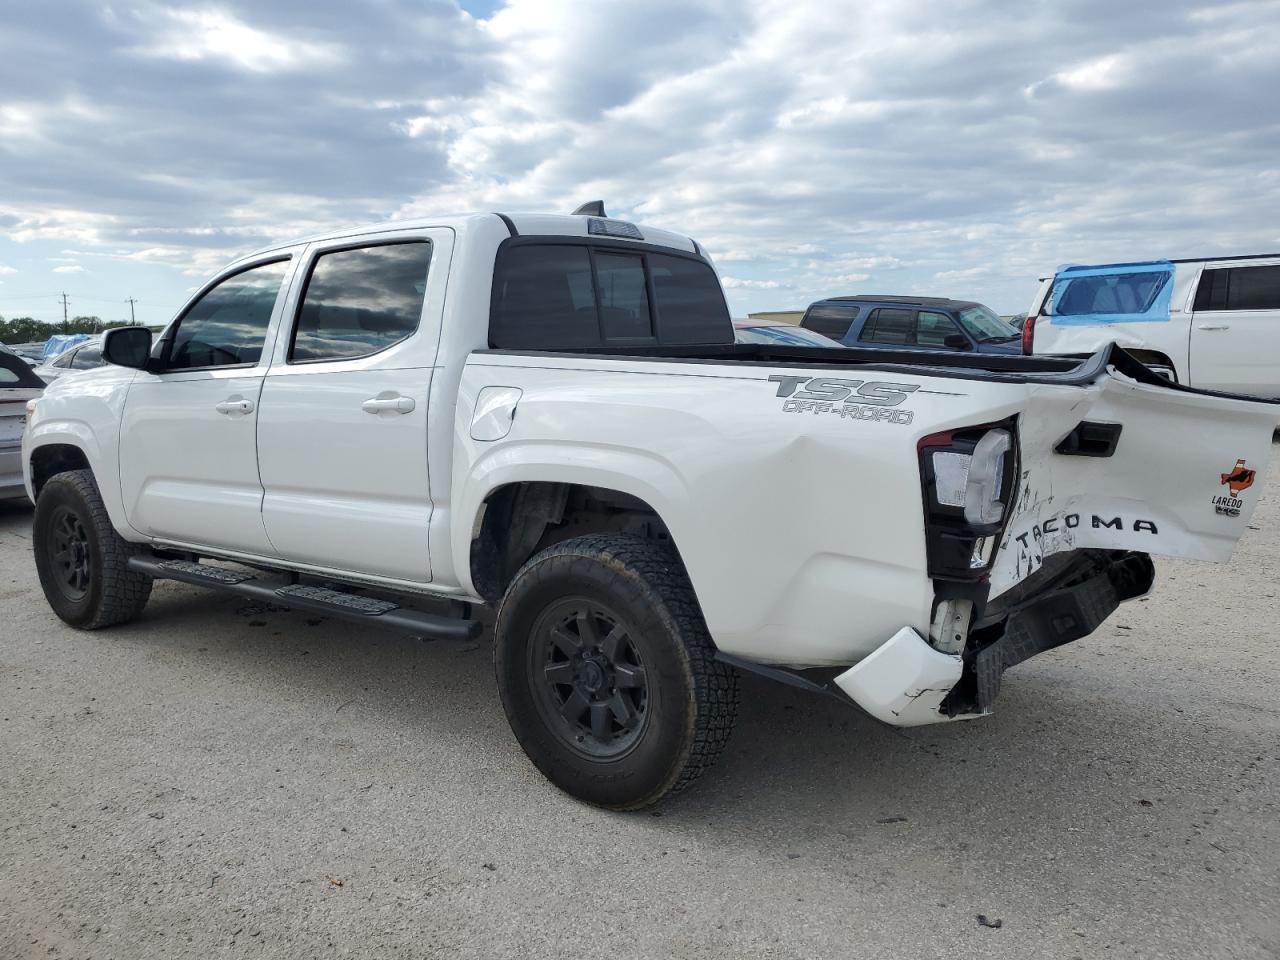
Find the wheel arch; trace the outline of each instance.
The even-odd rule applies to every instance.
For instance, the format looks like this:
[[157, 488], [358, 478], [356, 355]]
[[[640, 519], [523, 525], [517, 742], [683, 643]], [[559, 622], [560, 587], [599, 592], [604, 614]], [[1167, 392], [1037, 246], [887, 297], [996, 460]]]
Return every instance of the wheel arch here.
[[680, 548], [664, 513], [641, 494], [614, 486], [563, 480], [510, 480], [491, 487], [477, 506], [471, 525], [465, 564], [458, 569], [468, 577], [476, 594], [491, 602], [500, 599], [514, 575], [529, 558], [552, 544], [587, 534], [606, 532], [629, 533], [651, 540], [669, 543], [679, 556]]
[[57, 474], [74, 470], [86, 469], [96, 474], [84, 449], [79, 444], [62, 441], [41, 443], [32, 450], [29, 459], [30, 494], [33, 501], [37, 499], [47, 481]]
[[125, 538], [135, 541], [143, 539], [129, 525], [121, 496], [118, 466], [114, 456], [105, 459], [92, 430], [83, 422], [64, 422], [56, 424], [38, 424], [24, 444], [24, 472], [30, 498], [35, 503], [41, 490], [51, 477], [70, 470], [87, 469], [93, 474], [105, 507], [115, 529]]

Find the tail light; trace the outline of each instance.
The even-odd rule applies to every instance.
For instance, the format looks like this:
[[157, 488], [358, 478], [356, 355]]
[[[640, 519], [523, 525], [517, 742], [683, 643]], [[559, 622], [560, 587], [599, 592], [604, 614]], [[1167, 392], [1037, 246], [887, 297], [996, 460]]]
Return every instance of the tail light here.
[[1035, 326], [1037, 318], [1035, 314], [1029, 314], [1024, 319], [1022, 329], [1022, 351], [1024, 355], [1033, 355], [1033, 346]]
[[930, 576], [941, 579], [971, 581], [985, 579], [1011, 507], [1016, 488], [1017, 466], [1016, 422], [1010, 421], [928, 435], [918, 443], [925, 512], [927, 556]]

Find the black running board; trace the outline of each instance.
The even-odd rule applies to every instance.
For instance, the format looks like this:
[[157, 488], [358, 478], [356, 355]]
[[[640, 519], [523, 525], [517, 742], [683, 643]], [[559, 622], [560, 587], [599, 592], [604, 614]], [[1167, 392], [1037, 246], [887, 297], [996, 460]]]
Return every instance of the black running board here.
[[481, 624], [476, 620], [427, 613], [404, 608], [391, 601], [312, 585], [279, 585], [260, 580], [254, 575], [195, 562], [135, 555], [128, 562], [129, 568], [157, 579], [169, 579], [233, 593], [253, 599], [301, 610], [317, 612], [397, 629], [433, 639], [462, 640], [473, 638], [481, 632]]

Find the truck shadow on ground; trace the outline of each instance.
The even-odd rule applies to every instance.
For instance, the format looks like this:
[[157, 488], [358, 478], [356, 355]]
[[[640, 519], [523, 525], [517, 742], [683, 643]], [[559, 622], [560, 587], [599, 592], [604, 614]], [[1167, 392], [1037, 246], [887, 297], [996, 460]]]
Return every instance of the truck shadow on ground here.
[[[1142, 704], [1106, 696], [1088, 683], [1074, 688], [1028, 664], [1008, 676], [996, 717], [904, 731], [888, 728], [837, 702], [745, 675], [739, 721], [726, 752], [690, 791], [652, 811], [651, 829], [761, 847], [782, 857], [805, 845], [856, 842], [870, 831], [911, 830], [959, 857], [971, 846], [1043, 847], [1066, 829], [1082, 831], [1075, 840], [1101, 855], [1112, 838], [1150, 828], [1142, 819], [1181, 776], [1181, 763], [1166, 746], [1189, 721], [1157, 706], [1159, 691]], [[348, 623], [248, 604], [243, 600], [163, 583], [141, 621], [83, 642], [126, 641], [189, 668], [228, 672], [260, 684], [282, 686], [300, 710], [314, 712], [319, 731], [372, 750], [340, 715], [370, 717], [401, 727], [400, 736], [456, 743], [470, 764], [485, 767], [485, 781], [515, 782], [520, 802], [603, 821], [620, 816], [582, 806], [540, 779], [510, 735], [494, 684], [488, 631], [476, 642], [430, 642], [375, 630], [353, 631]], [[483, 784], [459, 780], [447, 789], [476, 790], [475, 804], [488, 804]], [[1249, 744], [1235, 745], [1224, 735], [1215, 748], [1244, 756]], [[443, 769], [421, 771], [425, 781], [453, 776]]]

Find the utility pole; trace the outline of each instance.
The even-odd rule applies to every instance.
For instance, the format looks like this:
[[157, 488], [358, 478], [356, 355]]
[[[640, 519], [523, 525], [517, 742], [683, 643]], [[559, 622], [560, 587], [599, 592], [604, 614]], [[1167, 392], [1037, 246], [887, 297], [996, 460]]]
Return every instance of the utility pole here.
[[131, 325], [136, 325], [136, 318], [134, 309], [134, 305], [136, 302], [135, 298], [129, 297], [131, 298], [126, 299], [130, 306], [131, 312]]
[[64, 291], [61, 296], [61, 299], [64, 310], [64, 316], [63, 333], [67, 332], [69, 326], [68, 313], [68, 296]]

